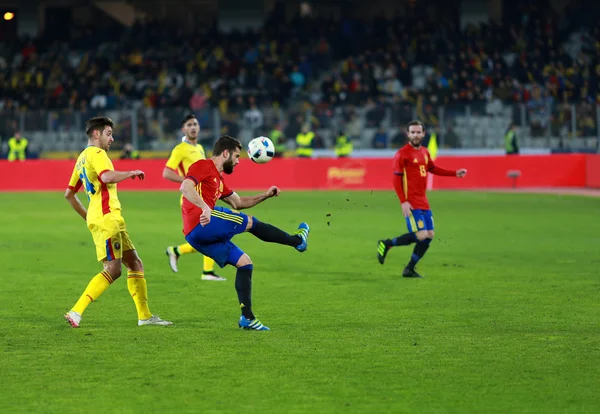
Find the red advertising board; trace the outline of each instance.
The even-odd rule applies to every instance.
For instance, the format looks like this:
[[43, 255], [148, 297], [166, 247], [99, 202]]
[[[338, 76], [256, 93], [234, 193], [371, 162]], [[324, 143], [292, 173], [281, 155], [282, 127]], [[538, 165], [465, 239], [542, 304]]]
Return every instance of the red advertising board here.
[[[519, 188], [567, 188], [600, 187], [600, 155], [569, 154], [565, 155], [462, 157], [446, 157], [435, 160], [438, 165], [450, 169], [465, 168], [469, 170], [467, 177], [460, 179], [449, 177], [434, 177], [433, 189], [493, 189], [510, 188], [514, 181], [507, 175], [512, 171], [520, 172], [515, 184]], [[391, 189], [392, 160], [368, 158], [356, 159], [276, 159], [267, 164], [259, 165], [245, 159], [236, 167], [235, 173], [226, 178], [229, 185], [236, 190], [264, 190], [273, 184], [287, 190], [327, 190], [331, 189], [382, 190]], [[0, 191], [65, 190], [74, 165], [73, 160], [30, 160], [10, 163], [4, 160], [0, 164]], [[114, 160], [116, 170], [143, 169], [146, 173], [146, 180], [142, 183], [129, 180], [119, 184], [119, 188], [130, 190], [177, 190], [178, 185], [161, 178], [165, 160]]]

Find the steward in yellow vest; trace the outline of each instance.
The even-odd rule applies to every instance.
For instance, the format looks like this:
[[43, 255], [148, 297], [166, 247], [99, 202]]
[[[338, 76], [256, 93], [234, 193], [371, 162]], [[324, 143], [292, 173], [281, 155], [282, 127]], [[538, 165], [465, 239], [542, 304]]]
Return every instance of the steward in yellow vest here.
[[315, 136], [314, 132], [310, 131], [309, 125], [305, 124], [302, 128], [302, 132], [297, 135], [296, 140], [297, 147], [296, 150], [296, 156], [308, 158], [312, 157], [313, 151], [313, 143]]
[[341, 158], [350, 157], [353, 150], [353, 145], [351, 140], [344, 133], [340, 133], [336, 140], [335, 152], [337, 157]]
[[21, 137], [20, 132], [15, 132], [15, 135], [8, 140], [9, 153], [8, 156], [8, 161], [13, 161], [17, 160], [24, 161], [26, 157], [26, 150], [28, 145], [28, 141], [25, 137]]

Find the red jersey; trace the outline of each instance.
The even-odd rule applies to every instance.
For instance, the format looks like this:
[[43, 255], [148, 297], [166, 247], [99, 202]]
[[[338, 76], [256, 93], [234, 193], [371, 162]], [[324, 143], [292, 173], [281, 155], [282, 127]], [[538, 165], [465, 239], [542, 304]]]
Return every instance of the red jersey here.
[[[196, 190], [206, 204], [213, 210], [217, 200], [231, 196], [234, 192], [227, 187], [223, 178], [212, 160], [207, 160], [200, 160], [192, 164], [189, 168], [185, 178], [193, 180], [196, 184]], [[193, 204], [184, 197], [182, 205], [183, 231], [185, 235], [191, 232], [199, 223], [202, 209]]]
[[452, 176], [456, 176], [456, 171], [446, 170], [435, 166], [427, 149], [422, 146], [415, 148], [411, 144], [407, 144], [398, 150], [394, 158], [393, 165], [393, 172], [396, 177], [394, 184], [397, 193], [401, 203], [407, 201], [410, 203], [413, 209], [418, 209], [429, 210], [430, 208], [426, 195], [427, 185], [427, 176], [429, 172], [437, 175]]

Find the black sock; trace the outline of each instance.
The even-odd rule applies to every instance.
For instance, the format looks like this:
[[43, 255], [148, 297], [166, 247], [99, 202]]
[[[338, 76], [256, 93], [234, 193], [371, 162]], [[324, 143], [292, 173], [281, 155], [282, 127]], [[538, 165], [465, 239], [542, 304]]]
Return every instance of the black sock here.
[[264, 223], [253, 217], [253, 225], [249, 232], [262, 241], [276, 243], [296, 247], [302, 243], [302, 239], [297, 235], [291, 235], [270, 224]]
[[243, 316], [250, 320], [256, 319], [255, 318], [252, 312], [251, 288], [253, 265], [251, 264], [240, 267], [237, 269], [235, 285], [241, 310]]
[[179, 250], [177, 246], [176, 245], [173, 249], [174, 252], [177, 258], [178, 256], [179, 258], [180, 254]]
[[409, 245], [413, 243], [417, 242], [416, 234], [414, 233], [406, 233], [406, 234], [396, 237], [396, 238], [384, 240], [385, 245], [389, 247], [396, 246], [402, 246]]
[[424, 256], [430, 245], [432, 239], [427, 239], [417, 242], [413, 250], [413, 253], [409, 262], [407, 266], [410, 270], [414, 270], [415, 267], [419, 260]]

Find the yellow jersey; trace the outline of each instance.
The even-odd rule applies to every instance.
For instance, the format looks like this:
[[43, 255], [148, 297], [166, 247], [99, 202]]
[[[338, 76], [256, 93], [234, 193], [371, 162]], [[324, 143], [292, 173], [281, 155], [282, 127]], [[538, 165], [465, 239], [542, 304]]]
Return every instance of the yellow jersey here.
[[69, 188], [77, 192], [82, 186], [88, 198], [89, 202], [87, 215], [86, 219], [88, 223], [100, 220], [106, 215], [114, 212], [120, 215], [121, 205], [117, 195], [117, 184], [113, 183], [104, 183], [100, 178], [103, 172], [115, 170], [113, 165], [105, 150], [94, 146], [88, 146], [81, 153], [78, 158], [69, 182]]
[[166, 164], [166, 167], [178, 173], [178, 175], [185, 177], [189, 168], [193, 163], [206, 158], [203, 146], [199, 144], [192, 144], [188, 141], [184, 141], [174, 147]]

